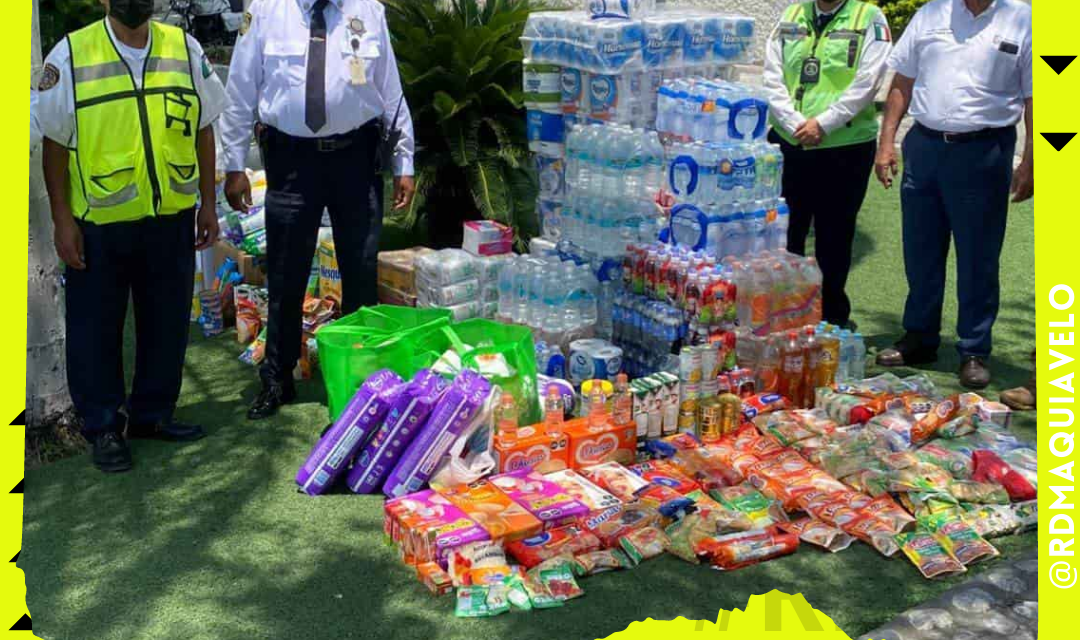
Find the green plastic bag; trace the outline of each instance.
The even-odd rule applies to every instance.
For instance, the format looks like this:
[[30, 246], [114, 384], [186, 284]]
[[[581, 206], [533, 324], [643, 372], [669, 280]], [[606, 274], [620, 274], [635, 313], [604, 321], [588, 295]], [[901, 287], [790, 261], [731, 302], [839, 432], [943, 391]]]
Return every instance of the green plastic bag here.
[[390, 369], [405, 379], [411, 378], [422, 365], [417, 366], [417, 340], [426, 333], [438, 331], [449, 326], [451, 313], [442, 309], [420, 309], [387, 305], [379, 305], [362, 309], [320, 329], [316, 334], [320, 365], [326, 388], [331, 421], [335, 420], [364, 381], [372, 374], [381, 369]]
[[410, 337], [416, 348], [412, 365], [413, 370], [433, 366], [445, 352], [452, 350], [460, 356], [462, 366], [484, 372], [478, 361], [486, 357], [503, 357], [509, 369], [510, 376], [484, 375], [494, 384], [513, 396], [519, 411], [519, 425], [528, 425], [539, 423], [540, 417], [535, 349], [531, 331], [525, 327], [504, 324], [484, 319], [471, 319], [432, 331], [427, 331]]

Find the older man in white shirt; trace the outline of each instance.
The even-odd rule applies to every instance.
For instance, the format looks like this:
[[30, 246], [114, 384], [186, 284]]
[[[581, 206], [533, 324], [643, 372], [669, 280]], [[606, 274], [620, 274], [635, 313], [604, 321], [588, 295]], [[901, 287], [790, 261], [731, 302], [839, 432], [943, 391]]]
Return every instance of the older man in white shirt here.
[[[1019, 0], [935, 0], [918, 10], [888, 61], [897, 74], [889, 91], [875, 171], [887, 189], [898, 171], [895, 144], [896, 131], [905, 111], [916, 121], [903, 143], [904, 169], [901, 187], [905, 265], [909, 290], [903, 320], [905, 335], [893, 347], [880, 352], [877, 361], [882, 366], [914, 365], [934, 361], [940, 342], [942, 304], [950, 238], [956, 243], [959, 312], [957, 326], [961, 385], [977, 389], [989, 384], [992, 329], [999, 307], [999, 260], [1004, 238], [1010, 190], [1016, 203], [1032, 197], [1034, 188], [1032, 136], [1033, 106], [1031, 7]], [[1013, 172], [1017, 122], [1025, 118], [1026, 136], [1022, 162]]]
[[[267, 176], [266, 217], [269, 307], [266, 354], [260, 373], [264, 386], [247, 415], [252, 419], [268, 417], [296, 396], [291, 375], [300, 353], [303, 300], [324, 207], [329, 210], [343, 287], [342, 312], [347, 313], [376, 302], [376, 262], [383, 210], [382, 170], [393, 169], [396, 208], [407, 207], [413, 195], [413, 138], [410, 112], [404, 98], [382, 4], [372, 0], [257, 0], [246, 14], [244, 32], [234, 51], [228, 85], [230, 104], [221, 121], [227, 173], [226, 194], [232, 206], [243, 211], [252, 203], [244, 165], [253, 127], [256, 123]], [[401, 135], [395, 147], [383, 143], [387, 130]]]

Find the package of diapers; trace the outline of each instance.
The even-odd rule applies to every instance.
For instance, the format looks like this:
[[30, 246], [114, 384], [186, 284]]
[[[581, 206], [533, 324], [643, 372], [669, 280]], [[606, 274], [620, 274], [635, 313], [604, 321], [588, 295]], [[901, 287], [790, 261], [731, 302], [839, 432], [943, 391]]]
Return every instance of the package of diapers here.
[[460, 433], [466, 428], [483, 405], [491, 389], [491, 384], [479, 374], [471, 370], [465, 370], [460, 373], [436, 405], [426, 425], [410, 444], [385, 481], [383, 491], [388, 497], [397, 497], [418, 491], [425, 486], [441, 460]]
[[377, 491], [385, 478], [406, 448], [423, 428], [433, 409], [450, 384], [441, 376], [428, 369], [421, 369], [401, 391], [388, 411], [382, 425], [358, 456], [347, 477], [347, 483], [351, 490], [357, 493], [365, 494]]
[[296, 480], [303, 492], [312, 495], [319, 495], [329, 488], [346, 468], [357, 452], [376, 428], [382, 423], [383, 419], [403, 385], [403, 380], [391, 370], [380, 370], [369, 377], [355, 394], [339, 417], [320, 439], [296, 475]]

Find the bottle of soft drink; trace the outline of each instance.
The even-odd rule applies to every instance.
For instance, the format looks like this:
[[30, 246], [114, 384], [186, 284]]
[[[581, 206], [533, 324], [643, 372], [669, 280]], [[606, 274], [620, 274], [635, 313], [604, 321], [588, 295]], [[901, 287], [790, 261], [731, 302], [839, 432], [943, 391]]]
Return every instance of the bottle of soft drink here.
[[613, 413], [614, 424], [621, 425], [629, 424], [632, 419], [632, 404], [633, 400], [629, 386], [628, 376], [624, 373], [619, 373], [616, 377], [614, 388]]
[[804, 390], [804, 405], [808, 408], [812, 408], [815, 400], [816, 380], [816, 372], [820, 361], [822, 346], [816, 335], [813, 327], [806, 327], [804, 331], [804, 374], [803, 378]]
[[840, 341], [837, 335], [830, 329], [831, 325], [825, 324], [817, 334], [822, 347], [816, 375], [816, 387], [830, 386], [836, 382], [840, 356]]
[[788, 398], [794, 406], [800, 407], [803, 399], [803, 384], [804, 350], [797, 333], [791, 330], [787, 335], [780, 351], [781, 365], [779, 375], [778, 393]]
[[503, 393], [501, 397], [497, 413], [496, 432], [497, 437], [503, 444], [511, 444], [517, 439], [518, 425], [518, 413], [514, 397], [508, 393]]
[[593, 428], [599, 428], [604, 426], [609, 423], [609, 417], [601, 385], [597, 382], [593, 387], [589, 394], [589, 406], [587, 418], [588, 425]]
[[779, 387], [781, 360], [780, 338], [773, 333], [765, 338], [761, 351], [757, 367], [758, 377], [758, 390], [764, 393], [776, 393]]

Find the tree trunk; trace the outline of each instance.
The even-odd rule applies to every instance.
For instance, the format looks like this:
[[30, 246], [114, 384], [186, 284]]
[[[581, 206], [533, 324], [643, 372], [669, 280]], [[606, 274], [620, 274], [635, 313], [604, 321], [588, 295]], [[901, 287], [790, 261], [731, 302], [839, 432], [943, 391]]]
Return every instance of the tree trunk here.
[[[26, 418], [28, 428], [45, 426], [50, 424], [70, 409], [71, 403], [66, 387], [64, 313], [60, 280], [61, 273], [58, 259], [53, 247], [53, 225], [42, 173], [40, 146], [31, 152], [29, 160], [29, 252], [26, 378]], [[33, 7], [31, 60], [32, 70], [31, 78], [32, 86], [37, 86], [42, 66], [42, 58], [38, 20], [39, 2], [34, 0]]]

